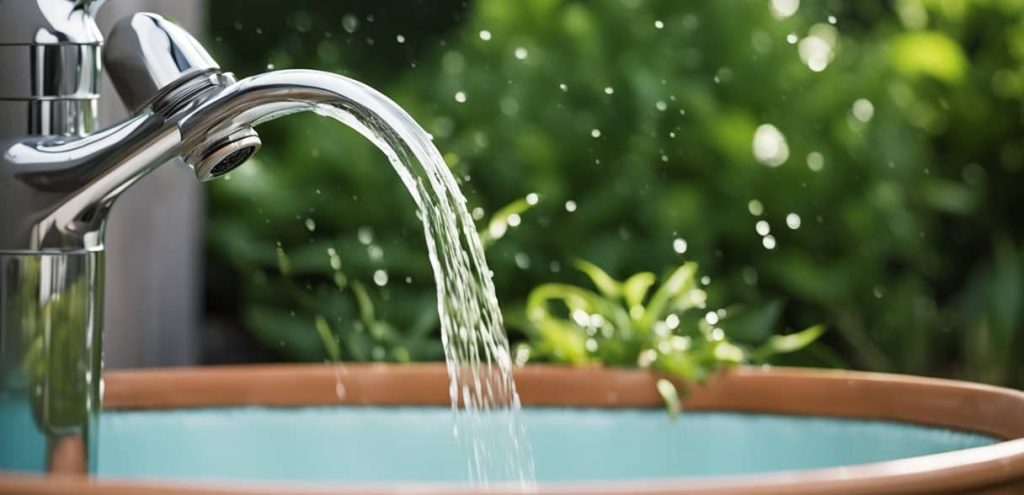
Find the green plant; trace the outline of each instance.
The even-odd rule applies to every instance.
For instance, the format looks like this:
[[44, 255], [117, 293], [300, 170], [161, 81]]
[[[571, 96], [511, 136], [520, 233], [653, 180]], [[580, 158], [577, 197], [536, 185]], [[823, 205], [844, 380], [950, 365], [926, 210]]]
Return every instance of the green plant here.
[[[774, 356], [804, 349], [823, 334], [823, 326], [813, 326], [802, 331], [786, 335], [774, 335], [756, 346], [747, 346], [731, 341], [719, 323], [728, 317], [726, 310], [707, 311], [705, 291], [699, 287], [696, 264], [690, 261], [675, 269], [655, 289], [656, 277], [652, 272], [636, 273], [620, 283], [591, 262], [576, 261], [576, 267], [590, 279], [597, 291], [566, 284], [543, 284], [534, 289], [528, 298], [526, 312], [533, 329], [530, 335], [529, 353], [542, 359], [577, 365], [595, 363], [611, 366], [637, 367], [662, 372], [688, 383], [703, 381], [712, 373], [723, 368], [744, 363], [766, 363]], [[668, 381], [659, 381], [658, 388], [671, 412], [678, 402], [676, 388]]]
[[[781, 361], [957, 377], [1024, 385], [1024, 369], [1013, 356], [1024, 355], [1024, 298], [1010, 270], [1024, 243], [1024, 224], [1015, 212], [1024, 186], [1024, 121], [1018, 117], [1024, 101], [1024, 5], [1009, 0], [899, 0], [891, 2], [801, 2], [793, 16], [773, 15], [770, 2], [739, 0], [684, 2], [675, 0], [361, 1], [333, 3], [297, 0], [285, 7], [272, 0], [220, 0], [208, 3], [218, 29], [209, 36], [219, 62], [243, 75], [275, 68], [319, 68], [355, 77], [391, 96], [428, 130], [460, 181], [470, 207], [492, 212], [534, 191], [545, 199], [487, 252], [512, 339], [522, 339], [529, 326], [523, 307], [532, 288], [547, 282], [580, 283], [566, 266], [579, 256], [619, 274], [678, 265], [683, 255], [714, 280], [708, 297], [739, 304], [720, 325], [733, 340], [749, 346], [768, 338], [773, 328], [823, 321], [830, 330], [821, 343]], [[382, 288], [366, 283], [380, 318], [404, 333], [418, 311], [432, 311], [433, 287], [411, 203], [388, 165], [371, 145], [332, 122], [295, 116], [259, 127], [265, 145], [252, 163], [212, 186], [209, 245], [211, 265], [231, 268], [206, 280], [246, 290], [208, 290], [213, 316], [254, 330], [249, 314], [267, 309], [287, 317], [294, 308], [308, 331], [316, 314], [332, 314], [331, 329], [346, 329], [359, 315], [349, 295], [348, 311], [334, 313], [329, 298], [313, 310], [296, 307], [289, 287], [278, 283], [273, 255], [277, 241], [296, 263], [306, 251], [320, 264], [326, 247], [336, 246], [349, 278], [367, 281], [381, 268], [400, 284]], [[751, 153], [754, 136], [767, 123], [780, 133], [785, 143], [767, 163]], [[303, 277], [300, 289], [315, 292], [334, 285], [330, 274]], [[370, 258], [358, 235], [371, 226], [383, 257]], [[310, 352], [288, 352], [291, 359], [323, 360], [322, 343]], [[814, 71], [806, 59], [814, 47], [828, 64]], [[243, 267], [238, 261], [249, 252], [270, 261]], [[685, 254], [668, 249], [677, 237], [687, 241]], [[303, 228], [305, 218], [315, 219], [315, 234]], [[771, 240], [759, 234], [760, 222], [770, 229]], [[278, 338], [260, 340], [278, 350]], [[414, 360], [436, 355], [411, 353]]]

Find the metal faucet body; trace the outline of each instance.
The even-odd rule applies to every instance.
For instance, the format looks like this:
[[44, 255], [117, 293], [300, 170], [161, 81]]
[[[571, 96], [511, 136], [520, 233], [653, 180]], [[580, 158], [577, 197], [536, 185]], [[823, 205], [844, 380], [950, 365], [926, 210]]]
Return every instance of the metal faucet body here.
[[[262, 144], [252, 126], [288, 114], [306, 110], [339, 117], [369, 138], [378, 133], [393, 133], [403, 145], [392, 153], [420, 157], [438, 154], [409, 115], [372, 88], [343, 76], [310, 70], [287, 70], [256, 75], [236, 82], [231, 74], [223, 72], [200, 44], [184, 30], [155, 14], [136, 14], [118, 22], [104, 42], [92, 18], [101, 0], [0, 0], [0, 385], [0, 470], [86, 471], [95, 469], [95, 435], [101, 399], [104, 224], [116, 196], [163, 163], [184, 161], [201, 181], [224, 175], [247, 160]], [[123, 102], [134, 114], [122, 122], [97, 131], [95, 113], [101, 60]], [[68, 459], [88, 459], [88, 466], [68, 464]]]
[[[0, 0], [0, 339], [0, 417], [23, 419], [23, 432], [14, 424], [0, 430], [0, 469], [83, 471], [87, 466], [68, 466], [62, 459], [95, 459], [93, 439], [101, 398], [104, 223], [110, 208], [119, 194], [155, 168], [172, 159], [185, 159], [201, 181], [223, 174], [245, 161], [260, 146], [259, 138], [248, 125], [219, 129], [183, 145], [182, 123], [203, 104], [235, 83], [187, 32], [154, 14], [137, 14], [117, 24], [105, 45], [92, 17], [101, 0]], [[97, 131], [96, 113], [102, 58], [122, 99], [134, 114], [125, 121]]]

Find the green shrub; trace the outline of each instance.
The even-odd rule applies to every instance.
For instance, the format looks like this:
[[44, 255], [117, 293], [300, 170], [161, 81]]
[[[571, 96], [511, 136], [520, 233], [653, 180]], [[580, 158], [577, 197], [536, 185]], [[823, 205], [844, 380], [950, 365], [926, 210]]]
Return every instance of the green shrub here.
[[[902, 0], [893, 3], [804, 1], [796, 15], [778, 19], [764, 1], [570, 0], [483, 1], [432, 7], [421, 2], [296, 3], [292, 13], [223, 0], [211, 3], [216, 26], [242, 25], [215, 44], [223, 66], [263, 70], [264, 66], [325, 68], [365, 80], [393, 97], [429, 130], [475, 206], [488, 213], [534, 192], [541, 202], [488, 251], [494, 278], [514, 339], [531, 329], [523, 309], [532, 288], [551, 282], [578, 284], [583, 280], [567, 268], [575, 258], [586, 258], [614, 273], [631, 273], [696, 259], [713, 282], [705, 288], [712, 308], [732, 300], [746, 308], [745, 319], [778, 322], [753, 326], [752, 343], [800, 322], [819, 321], [831, 328], [823, 343], [785, 362], [957, 376], [1004, 383], [1024, 383], [1019, 364], [1023, 266], [1018, 253], [1024, 226], [1015, 213], [1023, 183], [1024, 7], [1015, 2]], [[321, 315], [340, 336], [360, 320], [351, 294], [339, 291], [326, 251], [335, 248], [348, 279], [365, 281], [380, 318], [401, 335], [434, 309], [432, 280], [411, 202], [384, 160], [368, 144], [331, 122], [304, 117], [281, 120], [260, 128], [266, 142], [257, 166], [245, 167], [212, 189], [209, 252], [245, 291], [232, 307], [259, 336], [275, 329], [309, 345], [285, 342], [287, 358], [322, 359], [325, 353], [313, 323]], [[292, 262], [292, 284], [283, 283], [276, 256], [278, 244]], [[436, 347], [407, 349], [409, 359], [437, 358]], [[386, 270], [391, 282], [382, 288], [369, 283], [377, 270]], [[397, 358], [384, 341], [378, 343], [386, 358]], [[370, 228], [374, 235], [368, 246], [359, 239]], [[277, 335], [263, 340], [281, 349]]]

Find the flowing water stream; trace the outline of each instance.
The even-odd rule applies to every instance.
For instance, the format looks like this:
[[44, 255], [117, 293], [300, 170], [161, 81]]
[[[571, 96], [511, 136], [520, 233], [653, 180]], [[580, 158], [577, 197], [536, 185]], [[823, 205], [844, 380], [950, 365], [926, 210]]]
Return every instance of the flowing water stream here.
[[368, 138], [386, 155], [414, 200], [424, 227], [429, 257], [435, 275], [442, 336], [450, 380], [450, 395], [455, 421], [454, 432], [470, 457], [468, 478], [475, 483], [508, 482], [530, 485], [534, 479], [532, 459], [519, 412], [520, 404], [512, 374], [512, 361], [492, 280], [474, 222], [468, 211], [465, 198], [430, 137], [412, 118], [393, 102], [371, 88], [339, 76], [332, 83], [358, 89], [344, 92], [346, 101], [320, 102], [312, 107], [318, 114], [338, 120]]

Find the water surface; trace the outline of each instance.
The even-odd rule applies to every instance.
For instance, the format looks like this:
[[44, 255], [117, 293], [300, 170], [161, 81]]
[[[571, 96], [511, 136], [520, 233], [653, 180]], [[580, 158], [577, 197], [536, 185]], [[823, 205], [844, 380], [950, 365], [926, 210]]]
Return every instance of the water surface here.
[[[331, 482], [420, 481], [469, 482], [463, 451], [450, 432], [451, 412], [444, 408], [321, 407], [292, 409], [244, 408], [127, 412], [107, 412], [102, 415], [99, 457], [99, 476], [153, 477]], [[525, 408], [523, 414], [536, 462], [537, 481], [628, 480], [659, 478], [719, 476], [861, 464], [950, 451], [992, 444], [996, 440], [979, 434], [893, 422], [718, 412], [689, 412], [672, 422], [663, 410], [621, 410]]]

